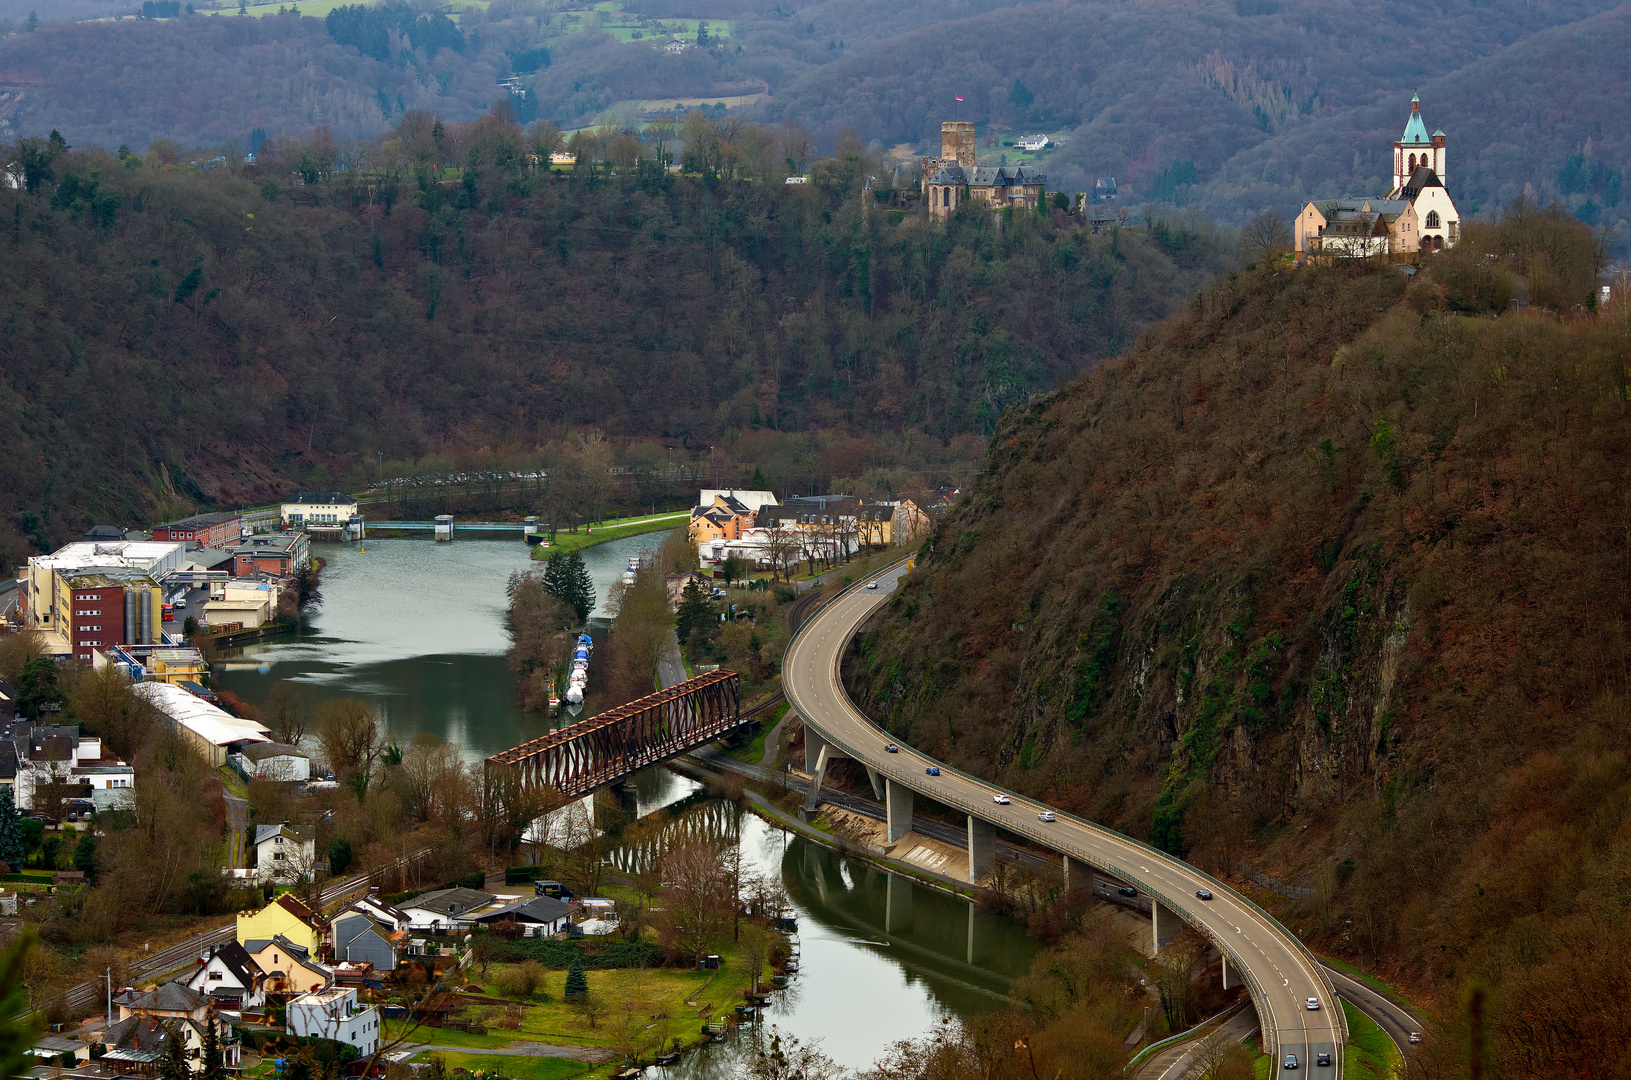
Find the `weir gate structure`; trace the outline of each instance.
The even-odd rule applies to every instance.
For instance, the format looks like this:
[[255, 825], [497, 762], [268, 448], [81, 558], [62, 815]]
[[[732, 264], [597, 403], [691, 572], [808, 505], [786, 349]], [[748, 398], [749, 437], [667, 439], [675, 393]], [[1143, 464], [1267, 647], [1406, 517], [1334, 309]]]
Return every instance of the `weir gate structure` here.
[[740, 706], [740, 675], [728, 669], [717, 669], [556, 731], [485, 759], [489, 778], [498, 770], [514, 770], [522, 786], [551, 788], [570, 801], [623, 780], [638, 771], [663, 762], [725, 736], [744, 724], [758, 723], [759, 716], [742, 717]]

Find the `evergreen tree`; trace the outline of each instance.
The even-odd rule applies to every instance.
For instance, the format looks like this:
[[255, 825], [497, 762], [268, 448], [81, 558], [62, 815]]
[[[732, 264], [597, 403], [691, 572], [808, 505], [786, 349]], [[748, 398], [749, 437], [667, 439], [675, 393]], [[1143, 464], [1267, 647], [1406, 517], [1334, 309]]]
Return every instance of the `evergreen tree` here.
[[32, 932], [26, 929], [0, 954], [0, 1017], [8, 1018], [5, 1023], [0, 1023], [0, 1076], [13, 1077], [25, 1075], [25, 1066], [35, 1064], [31, 1049], [43, 1026], [44, 1014], [32, 1008], [24, 975], [24, 962], [29, 951], [36, 943]]
[[760, 468], [756, 465], [749, 482], [749, 489], [762, 491], [768, 489], [768, 482]]
[[[551, 555], [546, 564], [543, 577], [543, 588], [546, 593], [559, 599], [574, 611], [578, 610], [573, 598], [573, 588], [572, 561], [566, 552], [558, 551]], [[580, 616], [580, 620], [587, 617], [584, 611]]]
[[67, 698], [59, 686], [57, 665], [53, 660], [43, 657], [37, 657], [27, 661], [16, 686], [18, 710], [30, 720], [38, 720], [41, 707], [50, 704], [63, 704]]
[[227, 1080], [228, 1075], [224, 1061], [224, 1057], [217, 1029], [218, 1020], [212, 1006], [206, 1008], [203, 1024], [204, 1030], [199, 1054], [200, 1070], [196, 1080]]
[[158, 1064], [157, 1074], [160, 1080], [193, 1080], [190, 1064], [190, 1055], [186, 1048], [178, 1024], [168, 1029], [168, 1037], [163, 1054]]
[[569, 601], [577, 613], [580, 622], [586, 622], [596, 603], [596, 589], [581, 552], [574, 550], [569, 557], [569, 566], [571, 577], [571, 592]]
[[344, 838], [336, 838], [331, 842], [328, 852], [328, 858], [331, 876], [340, 876], [348, 869], [353, 860], [353, 853], [352, 848], [348, 840]]
[[712, 601], [703, 591], [698, 579], [693, 576], [687, 582], [682, 591], [681, 601], [676, 614], [676, 635], [682, 643], [686, 641], [694, 628], [707, 625], [714, 621], [716, 614]]
[[97, 839], [94, 833], [87, 831], [81, 834], [73, 853], [74, 868], [84, 873], [87, 881], [94, 884], [98, 873], [97, 858]]
[[564, 999], [569, 1002], [582, 1000], [588, 996], [589, 990], [585, 970], [581, 957], [574, 957], [566, 977], [564, 993]]
[[0, 862], [4, 863], [14, 872], [19, 871], [25, 858], [21, 828], [19, 824], [19, 814], [14, 805], [12, 789], [9, 785], [0, 788]]

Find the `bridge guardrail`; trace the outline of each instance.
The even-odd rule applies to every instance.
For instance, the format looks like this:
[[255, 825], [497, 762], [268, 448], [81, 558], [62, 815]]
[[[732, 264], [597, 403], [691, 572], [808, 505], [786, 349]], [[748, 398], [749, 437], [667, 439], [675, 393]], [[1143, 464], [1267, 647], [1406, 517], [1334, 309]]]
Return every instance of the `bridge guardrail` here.
[[[1056, 814], [1107, 839], [1130, 844], [1158, 860], [1177, 865], [1190, 875], [1200, 878], [1259, 915], [1291, 942], [1324, 992], [1324, 1000], [1335, 1006], [1331, 1011], [1343, 1043], [1347, 1043], [1350, 1035], [1346, 1019], [1340, 1008], [1333, 983], [1300, 938], [1248, 897], [1212, 875], [1142, 841], [1064, 811], [1054, 809]], [[858, 580], [819, 604], [789, 641], [786, 652], [790, 653], [806, 629], [817, 621], [816, 616], [828, 605], [849, 594], [863, 589], [867, 581], [888, 575], [908, 561], [908, 556]], [[1107, 866], [1098, 858], [1061, 850], [1063, 846], [1057, 839], [1030, 828], [1019, 829], [1004, 822], [1004, 829], [1035, 840], [1043, 846], [1077, 858], [1091, 865], [1098, 865], [1130, 882], [1138, 879], [1120, 868]], [[1247, 964], [1241, 961], [1240, 957], [1204, 928], [1195, 928], [1232, 959], [1256, 998], [1266, 1000], [1266, 995]], [[946, 764], [938, 763], [940, 767], [971, 782], [1036, 805], [1047, 805]], [[1278, 1034], [1266, 1006], [1258, 1012], [1271, 1057], [1278, 1057]], [[1144, 890], [1182, 918], [1185, 909], [1152, 889]], [[974, 817], [984, 817], [979, 810], [936, 793], [935, 799], [953, 805]], [[823, 737], [843, 750], [851, 757], [865, 759], [863, 755], [840, 739], [833, 738], [823, 732]], [[810, 724], [809, 714], [800, 707], [795, 695], [788, 693], [788, 698], [794, 709]], [[914, 776], [909, 780], [900, 774], [894, 778], [909, 787], [921, 782]], [[834, 671], [835, 677], [842, 688], [841, 673]], [[886, 774], [899, 770], [882, 767]], [[1334, 1080], [1340, 1080], [1340, 1068]], [[784, 689], [786, 684], [784, 663]]]

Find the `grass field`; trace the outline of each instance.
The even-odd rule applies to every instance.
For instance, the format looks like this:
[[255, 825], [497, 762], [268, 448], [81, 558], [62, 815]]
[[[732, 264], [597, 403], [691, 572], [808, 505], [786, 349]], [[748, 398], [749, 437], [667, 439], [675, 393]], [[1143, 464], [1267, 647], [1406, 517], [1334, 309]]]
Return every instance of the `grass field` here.
[[592, 531], [581, 531], [577, 533], [557, 532], [552, 544], [547, 548], [541, 545], [533, 548], [531, 557], [538, 560], [546, 560], [557, 551], [568, 552], [626, 537], [676, 528], [689, 520], [689, 511], [625, 519], [620, 522], [609, 524], [603, 522], [594, 524]]
[[1399, 990], [1363, 971], [1357, 967], [1345, 961], [1328, 957], [1321, 957], [1322, 962], [1326, 963], [1343, 971], [1352, 977], [1366, 983], [1376, 989], [1399, 1000], [1415, 1007], [1408, 997]]
[[[521, 1080], [560, 1080], [606, 1074], [622, 1065], [597, 1065], [565, 1058], [538, 1057], [515, 1055], [489, 1055], [454, 1053], [439, 1054], [449, 1075], [456, 1069], [465, 1069], [472, 1073], [479, 1070]], [[423, 1063], [430, 1055], [420, 1055], [414, 1061]]]
[[1395, 1076], [1399, 1062], [1397, 1050], [1390, 1037], [1365, 1014], [1344, 1001], [1342, 1005], [1350, 1033], [1350, 1043], [1343, 1048], [1343, 1074], [1349, 1080], [1390, 1080]]

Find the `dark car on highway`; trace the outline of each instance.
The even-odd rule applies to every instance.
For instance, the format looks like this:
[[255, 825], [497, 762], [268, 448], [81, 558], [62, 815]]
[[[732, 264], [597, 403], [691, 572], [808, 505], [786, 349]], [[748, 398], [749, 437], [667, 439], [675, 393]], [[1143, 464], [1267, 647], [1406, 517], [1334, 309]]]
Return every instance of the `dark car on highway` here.
[[1119, 895], [1130, 897], [1135, 897], [1139, 894], [1136, 888], [1129, 886], [1123, 886], [1118, 889]]

